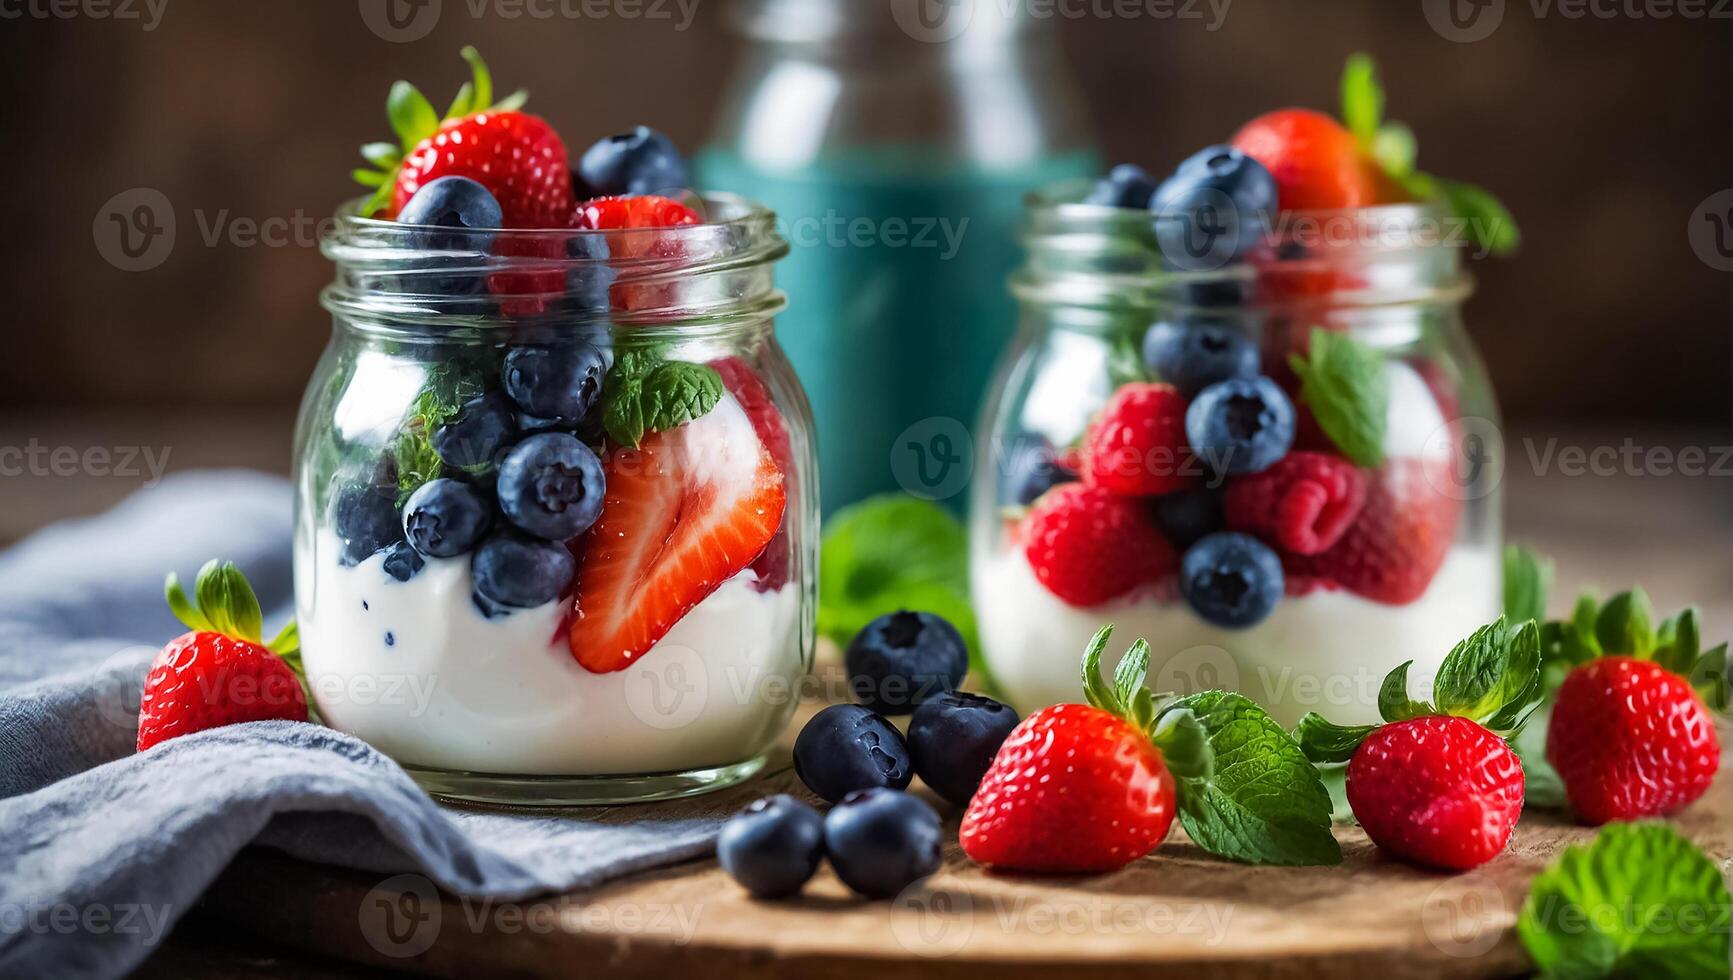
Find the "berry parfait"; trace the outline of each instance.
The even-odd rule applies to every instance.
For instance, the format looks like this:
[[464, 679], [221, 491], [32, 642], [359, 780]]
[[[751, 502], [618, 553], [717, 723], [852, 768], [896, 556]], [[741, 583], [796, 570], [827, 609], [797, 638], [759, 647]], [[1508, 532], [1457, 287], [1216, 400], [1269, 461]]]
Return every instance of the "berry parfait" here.
[[394, 87], [388, 109], [400, 142], [363, 148], [376, 170], [356, 174], [377, 193], [343, 210], [321, 244], [337, 273], [322, 297], [335, 329], [303, 403], [297, 432], [295, 571], [298, 622], [308, 687], [321, 719], [382, 749], [438, 796], [517, 804], [611, 803], [691, 795], [752, 775], [796, 707], [795, 687], [813, 655], [817, 503], [809, 408], [772, 331], [783, 302], [771, 269], [787, 250], [767, 209], [734, 196], [690, 194], [683, 160], [667, 138], [647, 127], [599, 141], [569, 165], [563, 141], [545, 121], [521, 111], [522, 95], [495, 102], [486, 66], [466, 48], [474, 74], [443, 121], [407, 82]]
[[1316, 709], [1356, 724], [1376, 722], [1379, 685], [1390, 670], [1410, 660], [1417, 683], [1431, 677], [1451, 643], [1499, 614], [1502, 571], [1498, 488], [1504, 459], [1492, 392], [1459, 315], [1471, 286], [1462, 255], [1513, 247], [1515, 226], [1490, 194], [1415, 170], [1412, 133], [1377, 119], [1383, 102], [1368, 61], [1355, 58], [1344, 81], [1344, 122], [1299, 108], [1270, 113], [1183, 162], [1165, 181], [1127, 164], [1099, 181], [1055, 185], [1029, 197], [1028, 262], [1012, 283], [1025, 314], [987, 407], [971, 513], [971, 581], [986, 663], [998, 685], [1022, 711], [1069, 699], [1076, 684], [1072, 653], [1106, 622], [1153, 644], [1150, 684], [1162, 692], [1233, 688], [1259, 701], [1285, 726]]

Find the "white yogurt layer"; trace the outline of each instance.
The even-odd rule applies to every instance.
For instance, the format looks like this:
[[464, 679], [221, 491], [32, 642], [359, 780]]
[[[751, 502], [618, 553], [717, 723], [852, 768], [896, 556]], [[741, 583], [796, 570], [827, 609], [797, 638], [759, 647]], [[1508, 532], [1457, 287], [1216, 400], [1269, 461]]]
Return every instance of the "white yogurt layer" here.
[[1020, 549], [974, 554], [971, 572], [973, 597], [985, 653], [996, 681], [1020, 711], [1082, 699], [1079, 676], [1082, 651], [1097, 630], [1110, 622], [1116, 627], [1106, 658], [1108, 670], [1135, 638], [1145, 638], [1151, 645], [1150, 687], [1184, 694], [1207, 689], [1238, 690], [1262, 704], [1280, 724], [1291, 727], [1313, 709], [1340, 724], [1369, 724], [1379, 721], [1375, 697], [1386, 672], [1411, 659], [1410, 679], [1417, 693], [1424, 692], [1448, 650], [1478, 627], [1497, 618], [1501, 604], [1502, 562], [1494, 549], [1459, 547], [1453, 550], [1423, 596], [1409, 605], [1380, 604], [1343, 591], [1318, 591], [1302, 597], [1284, 597], [1264, 622], [1244, 630], [1220, 629], [1198, 618], [1184, 602], [1135, 597], [1085, 609], [1069, 605], [1043, 588]]
[[567, 647], [562, 621], [569, 602], [558, 601], [490, 620], [471, 601], [469, 558], [433, 560], [407, 582], [397, 582], [384, 571], [382, 554], [349, 568], [338, 563], [339, 542], [323, 530], [312, 547], [297, 548], [297, 603], [304, 662], [318, 708], [326, 723], [365, 740], [402, 763], [416, 766], [503, 774], [642, 774], [688, 770], [743, 762], [761, 752], [780, 732], [794, 708], [793, 684], [802, 671], [797, 588], [758, 592], [750, 570], [730, 579], [679, 621], [650, 651], [624, 671], [593, 674], [577, 663]]

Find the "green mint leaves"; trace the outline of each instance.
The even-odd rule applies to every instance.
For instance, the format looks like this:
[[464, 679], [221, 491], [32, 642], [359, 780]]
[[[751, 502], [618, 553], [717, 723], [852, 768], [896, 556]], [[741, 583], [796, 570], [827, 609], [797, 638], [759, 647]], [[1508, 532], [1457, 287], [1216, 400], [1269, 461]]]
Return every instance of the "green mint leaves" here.
[[477, 377], [465, 369], [450, 364], [433, 367], [388, 449], [394, 461], [398, 482], [396, 502], [399, 507], [422, 485], [442, 475], [446, 465], [433, 445], [432, 439], [437, 430], [458, 415], [466, 401], [481, 395], [484, 389]]
[[840, 510], [827, 519], [820, 558], [818, 631], [843, 646], [877, 616], [903, 609], [926, 611], [943, 617], [957, 627], [971, 651], [971, 669], [986, 678], [980, 658], [976, 622], [969, 597], [967, 533], [955, 517], [935, 503], [900, 494], [886, 494]]
[[1730, 912], [1733, 900], [1718, 868], [1703, 852], [1665, 823], [1608, 824], [1589, 845], [1571, 845], [1553, 864], [1534, 879], [1517, 924], [1518, 935], [1543, 977], [1570, 980], [1616, 976], [1691, 979], [1728, 976]]
[[720, 374], [710, 366], [675, 360], [665, 360], [653, 349], [619, 353], [606, 379], [603, 398], [603, 424], [610, 438], [622, 447], [636, 448], [648, 431], [665, 431], [702, 417], [713, 409], [723, 395], [724, 387]]
[[1307, 357], [1290, 356], [1290, 365], [1302, 382], [1300, 396], [1332, 442], [1357, 466], [1371, 468], [1383, 463], [1389, 393], [1382, 355], [1371, 347], [1339, 333], [1314, 328], [1311, 333]]
[[1490, 254], [1503, 255], [1514, 251], [1520, 243], [1520, 234], [1513, 215], [1494, 195], [1474, 185], [1444, 179], [1416, 170], [1417, 142], [1411, 129], [1399, 123], [1383, 121], [1386, 97], [1378, 80], [1374, 61], [1363, 53], [1349, 57], [1340, 82], [1343, 123], [1359, 142], [1362, 152], [1379, 164], [1386, 174], [1416, 200], [1439, 203], [1448, 214], [1462, 222], [1472, 240]]
[[165, 578], [164, 597], [176, 617], [191, 630], [217, 633], [255, 644], [262, 644], [280, 655], [298, 658], [299, 641], [297, 624], [292, 620], [266, 645], [262, 639], [262, 611], [256, 595], [246, 578], [233, 563], [213, 559], [205, 564], [196, 576], [192, 597], [188, 596], [177, 576], [172, 572]]
[[1214, 764], [1213, 775], [1206, 779], [1179, 777], [1179, 818], [1189, 837], [1207, 852], [1242, 862], [1292, 866], [1333, 865], [1342, 862], [1341, 848], [1331, 832], [1332, 801], [1317, 771], [1294, 740], [1258, 704], [1239, 694], [1210, 690], [1183, 698], [1173, 703], [1166, 711], [1190, 711], [1205, 730]]
[[421, 142], [437, 133], [443, 121], [463, 118], [483, 110], [504, 111], [519, 109], [527, 100], [527, 91], [520, 90], [507, 98], [494, 102], [491, 72], [474, 46], [465, 46], [460, 53], [471, 69], [472, 79], [464, 83], [444, 115], [440, 115], [429, 100], [410, 82], [399, 80], [392, 85], [387, 98], [387, 115], [397, 142], [377, 142], [365, 144], [360, 153], [370, 166], [352, 171], [352, 177], [363, 186], [374, 189], [374, 193], [362, 208], [361, 213], [370, 216], [388, 208], [392, 203], [398, 170], [406, 156]]
[[1139, 638], [1120, 659], [1110, 683], [1101, 673], [1101, 659], [1114, 627], [1103, 627], [1092, 639], [1082, 661], [1082, 679], [1087, 703], [1127, 719], [1149, 734], [1175, 778], [1179, 820], [1195, 844], [1218, 856], [1245, 862], [1297, 866], [1335, 864], [1341, 862], [1341, 850], [1331, 831], [1332, 802], [1316, 768], [1308, 762], [1299, 745], [1256, 703], [1238, 694], [1213, 690], [1163, 703], [1144, 685], [1149, 663], [1149, 645]]

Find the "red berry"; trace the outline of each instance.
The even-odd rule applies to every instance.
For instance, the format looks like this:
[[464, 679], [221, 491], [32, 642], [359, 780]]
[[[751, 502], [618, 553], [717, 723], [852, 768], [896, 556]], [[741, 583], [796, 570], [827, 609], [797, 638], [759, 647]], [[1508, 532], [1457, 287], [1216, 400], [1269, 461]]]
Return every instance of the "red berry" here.
[[140, 705], [137, 750], [142, 751], [167, 739], [228, 724], [275, 719], [307, 721], [307, 706], [301, 684], [285, 661], [262, 645], [214, 632], [194, 630], [170, 642], [156, 658], [146, 678]]
[[638, 196], [593, 198], [578, 205], [571, 218], [572, 227], [585, 230], [604, 230], [615, 232], [607, 236], [609, 255], [619, 279], [610, 289], [610, 305], [617, 310], [634, 311], [662, 309], [674, 304], [675, 287], [668, 282], [636, 283], [629, 281], [636, 276], [664, 272], [685, 254], [678, 237], [654, 231], [660, 229], [700, 224], [702, 219], [691, 208], [668, 198], [651, 195]]
[[1282, 109], [1256, 118], [1240, 130], [1231, 143], [1264, 165], [1276, 180], [1280, 207], [1286, 211], [1360, 208], [1378, 203], [1378, 186], [1373, 167], [1362, 155], [1355, 137], [1331, 116], [1305, 109]]
[[1123, 495], [1157, 495], [1182, 489], [1189, 484], [1194, 458], [1187, 444], [1185, 429], [1186, 400], [1173, 385], [1153, 383], [1130, 383], [1119, 388], [1084, 438], [1081, 456], [1081, 476], [1086, 483]]
[[[794, 464], [791, 440], [782, 415], [761, 378], [745, 360], [736, 356], [729, 356], [709, 363], [721, 375], [724, 385], [745, 411], [759, 437], [782, 472], [788, 496], [796, 496], [798, 473]], [[786, 519], [764, 552], [751, 567], [758, 576], [753, 587], [759, 592], [779, 590], [789, 581], [789, 565], [792, 558]]]
[[1089, 607], [1117, 598], [1174, 573], [1179, 565], [1170, 545], [1144, 513], [1140, 501], [1081, 484], [1065, 484], [1040, 497], [1027, 519], [1025, 553], [1039, 581], [1052, 593], [1071, 605]]
[[1223, 497], [1224, 520], [1228, 529], [1250, 533], [1285, 551], [1300, 555], [1314, 555], [1333, 547], [1359, 514], [1367, 496], [1367, 475], [1339, 456], [1307, 451], [1293, 451], [1264, 472], [1231, 478]]
[[1450, 486], [1449, 459], [1408, 457], [1387, 460], [1383, 466], [1369, 474], [1366, 498], [1359, 515], [1331, 548], [1315, 555], [1284, 554], [1284, 569], [1296, 575], [1329, 580], [1362, 597], [1393, 605], [1409, 604], [1422, 596], [1446, 558], [1454, 538], [1461, 502], [1436, 488]]
[[966, 811], [958, 836], [964, 852], [975, 862], [1008, 869], [1043, 872], [1096, 873], [1115, 870], [1151, 852], [1167, 836], [1175, 815], [1175, 783], [1158, 748], [1132, 723], [1105, 710], [1077, 703], [1044, 708], [1020, 723], [1001, 746]]
[[1685, 679], [1653, 662], [1623, 656], [1598, 658], [1569, 672], [1558, 692], [1547, 737], [1547, 758], [1562, 778], [1572, 807], [1582, 820], [1595, 824], [1671, 814], [1701, 797], [1712, 782], [1720, 761], [1719, 740], [1708, 711]]
[[435, 134], [422, 140], [406, 156], [397, 176], [391, 214], [395, 215], [423, 185], [442, 176], [466, 176], [481, 183], [499, 200], [506, 227], [522, 229], [563, 227], [572, 209], [572, 190], [566, 148], [557, 133], [544, 120], [517, 110], [481, 112], [444, 122]]
[[1376, 729], [1356, 751], [1347, 768], [1346, 794], [1354, 814], [1373, 843], [1405, 861], [1446, 870], [1466, 870], [1484, 863], [1504, 850], [1523, 807], [1525, 783], [1521, 763], [1504, 739], [1465, 717], [1429, 716], [1390, 724]]

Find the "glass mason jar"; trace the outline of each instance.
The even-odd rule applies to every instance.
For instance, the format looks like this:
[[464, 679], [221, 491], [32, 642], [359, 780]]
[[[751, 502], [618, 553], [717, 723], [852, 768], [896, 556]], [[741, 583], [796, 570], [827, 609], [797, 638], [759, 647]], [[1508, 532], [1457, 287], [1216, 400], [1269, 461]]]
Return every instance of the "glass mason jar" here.
[[767, 208], [721, 194], [693, 202], [710, 216], [704, 225], [620, 231], [482, 231], [418, 228], [342, 214], [322, 243], [338, 274], [321, 298], [334, 317], [333, 335], [304, 398], [297, 429], [295, 567], [297, 613], [308, 682], [322, 720], [382, 749], [436, 795], [517, 804], [609, 803], [692, 795], [749, 777], [791, 717], [814, 647], [818, 504], [809, 407], [772, 331], [783, 302], [772, 267], [788, 251]]
[[774, 207], [794, 248], [779, 274], [792, 299], [778, 332], [815, 402], [826, 513], [873, 494], [900, 489], [892, 461], [909, 426], [930, 419], [970, 420], [978, 408], [1015, 307], [1003, 284], [1019, 263], [1015, 234], [1026, 189], [1098, 171], [1077, 85], [1059, 44], [1058, 18], [1033, 16], [1023, 5], [890, 3], [855, 0], [744, 0], [730, 7], [746, 45], [726, 87], [713, 138], [694, 161], [704, 185], [732, 188]]
[[[971, 575], [985, 658], [998, 685], [1020, 709], [1077, 699], [1077, 658], [1094, 631], [1116, 623], [1116, 650], [1142, 636], [1152, 645], [1151, 685], [1159, 692], [1233, 688], [1261, 702], [1286, 726], [1314, 709], [1343, 724], [1375, 722], [1377, 692], [1386, 672], [1412, 659], [1415, 682], [1425, 683], [1454, 644], [1499, 615], [1501, 603], [1500, 498], [1504, 456], [1493, 393], [1459, 314], [1472, 286], [1448, 222], [1422, 205], [1401, 205], [1347, 212], [1285, 214], [1246, 259], [1220, 268], [1163, 259], [1149, 212], [1080, 204], [1089, 184], [1059, 184], [1029, 196], [1025, 240], [1029, 260], [1012, 282], [1023, 316], [984, 411], [971, 513]], [[1134, 465], [1169, 470], [1182, 490], [1137, 499], [1132, 531], [1101, 553], [1100, 562], [1123, 581], [1128, 562], [1149, 572], [1109, 600], [1081, 607], [1059, 598], [1046, 583], [1078, 569], [1039, 569], [1028, 539], [1030, 506], [1052, 487], [1079, 479], [1081, 441], [1117, 389], [1129, 381], [1157, 381], [1143, 356], [1146, 334], [1158, 323], [1166, 334], [1199, 340], [1211, 326], [1252, 341], [1260, 373], [1276, 383], [1294, 408], [1292, 457], [1263, 474], [1223, 476], [1201, 453], [1151, 454]], [[1303, 397], [1291, 359], [1308, 354], [1319, 331], [1350, 340], [1380, 369], [1387, 407], [1375, 456], [1349, 463]], [[1205, 620], [1182, 592], [1180, 563], [1199, 535], [1218, 530], [1251, 532], [1281, 558], [1281, 595], [1262, 621], [1232, 629]], [[1337, 474], [1292, 494], [1313, 465]], [[1319, 532], [1302, 544], [1290, 527]]]

